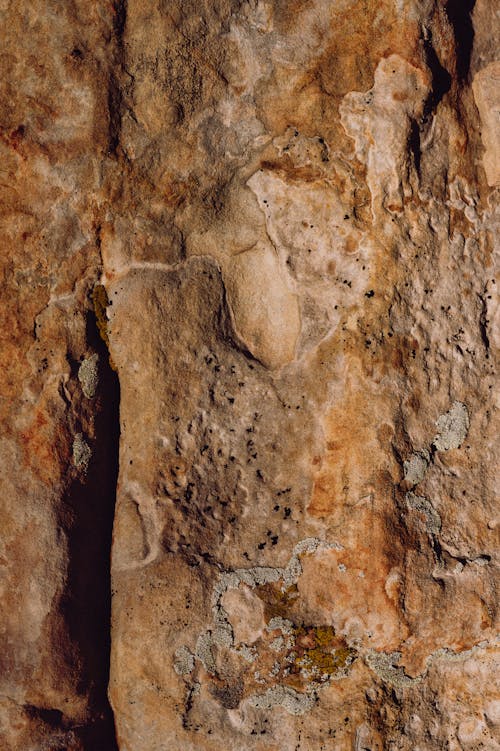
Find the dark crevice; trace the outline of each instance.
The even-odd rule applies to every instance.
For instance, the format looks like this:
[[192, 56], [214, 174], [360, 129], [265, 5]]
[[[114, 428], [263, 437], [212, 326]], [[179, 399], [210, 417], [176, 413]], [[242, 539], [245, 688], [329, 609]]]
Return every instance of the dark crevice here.
[[432, 81], [431, 89], [424, 106], [424, 119], [426, 119], [431, 113], [435, 111], [438, 105], [451, 88], [452, 78], [449, 72], [441, 64], [434, 48], [432, 41], [432, 36], [429, 30], [423, 41], [426, 64], [431, 71]]
[[64, 726], [64, 718], [63, 714], [60, 710], [43, 708], [28, 704], [23, 706], [27, 715], [32, 719], [38, 720], [52, 728], [59, 729]]
[[459, 83], [467, 79], [469, 72], [474, 39], [474, 30], [472, 20], [472, 12], [475, 4], [475, 0], [447, 0], [445, 7], [445, 11], [454, 33], [456, 49], [456, 72]]
[[420, 176], [421, 166], [421, 154], [420, 133], [420, 129], [416, 120], [411, 120], [410, 129], [408, 140], [408, 144], [411, 155], [412, 154], [415, 167], [418, 176]]
[[436, 562], [441, 565], [443, 562], [443, 550], [440, 541], [435, 534], [430, 535], [431, 547], [433, 551], [435, 558]]
[[63, 606], [66, 622], [75, 652], [80, 680], [79, 690], [89, 697], [89, 723], [77, 730], [84, 743], [84, 748], [117, 751], [113, 714], [107, 698], [107, 690], [109, 682], [111, 615], [110, 557], [119, 460], [119, 415], [120, 389], [117, 374], [110, 368], [108, 351], [99, 334], [94, 313], [89, 313], [87, 325], [87, 341], [90, 348], [99, 355], [99, 381], [96, 393], [87, 407], [93, 412], [94, 440], [90, 441], [92, 456], [86, 473], [73, 481], [68, 491], [65, 506], [66, 512], [65, 527], [68, 543], [69, 568], [66, 597]]
[[484, 295], [479, 295], [480, 300], [481, 304], [481, 311], [479, 319], [479, 328], [482, 341], [486, 352], [486, 356], [488, 357], [490, 348], [490, 343], [488, 333], [488, 314], [486, 300]]
[[121, 44], [125, 30], [127, 14], [127, 0], [116, 0], [114, 3], [114, 27], [113, 29], [115, 37]]

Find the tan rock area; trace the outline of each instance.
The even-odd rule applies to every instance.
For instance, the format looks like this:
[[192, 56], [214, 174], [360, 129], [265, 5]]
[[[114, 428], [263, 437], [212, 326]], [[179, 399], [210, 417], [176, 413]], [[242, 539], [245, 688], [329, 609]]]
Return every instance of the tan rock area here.
[[500, 339], [497, 285], [500, 100], [499, 11], [494, 0], [81, 0], [0, 0], [0, 197], [2, 234], [0, 600], [0, 749], [7, 751], [480, 751], [500, 749], [498, 606], [498, 386], [494, 373]]

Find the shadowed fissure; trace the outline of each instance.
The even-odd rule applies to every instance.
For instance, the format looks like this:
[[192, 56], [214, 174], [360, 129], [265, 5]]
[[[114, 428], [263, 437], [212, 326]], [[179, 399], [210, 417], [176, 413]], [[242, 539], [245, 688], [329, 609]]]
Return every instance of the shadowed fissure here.
[[74, 480], [68, 492], [67, 504], [71, 511], [72, 521], [67, 532], [69, 549], [68, 596], [66, 603], [66, 620], [73, 642], [76, 646], [81, 682], [80, 690], [89, 695], [92, 721], [84, 728], [78, 729], [85, 748], [112, 751], [117, 750], [113, 715], [107, 696], [110, 656], [111, 602], [110, 569], [112, 533], [115, 506], [119, 459], [119, 417], [120, 389], [118, 376], [109, 364], [109, 352], [99, 334], [95, 314], [90, 312], [87, 324], [87, 342], [99, 356], [99, 386], [93, 401], [95, 413], [95, 441], [85, 481]]
[[472, 13], [477, 0], [446, 0], [445, 9], [449, 21], [452, 26], [454, 34], [456, 47], [456, 56], [457, 74], [459, 81], [463, 81], [468, 77], [474, 39], [474, 28], [472, 20]]

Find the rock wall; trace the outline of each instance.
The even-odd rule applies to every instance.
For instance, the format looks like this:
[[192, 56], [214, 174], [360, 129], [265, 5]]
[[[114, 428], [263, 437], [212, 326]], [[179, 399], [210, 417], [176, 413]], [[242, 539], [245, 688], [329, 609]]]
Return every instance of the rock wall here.
[[144, 751], [500, 750], [500, 703], [494, 681], [498, 672], [498, 511], [495, 504], [496, 434], [494, 363], [499, 341], [495, 264], [500, 168], [498, 13], [493, 0], [195, 0], [38, 3], [0, 1], [3, 45], [1, 113], [3, 269], [1, 412], [2, 476], [0, 739], [5, 750]]

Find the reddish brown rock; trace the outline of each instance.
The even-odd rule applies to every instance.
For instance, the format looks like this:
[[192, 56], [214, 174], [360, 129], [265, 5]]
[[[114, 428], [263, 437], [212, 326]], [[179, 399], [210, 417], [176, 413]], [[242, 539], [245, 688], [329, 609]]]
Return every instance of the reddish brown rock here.
[[[102, 171], [108, 148], [107, 89], [113, 54], [113, 12], [109, 6], [0, 3], [2, 47], [0, 141], [2, 225], [2, 376], [0, 380], [2, 439], [0, 458], [2, 489], [1, 517], [0, 746], [6, 750], [54, 748], [114, 748], [113, 720], [106, 698], [109, 640], [109, 547], [117, 469], [116, 442], [117, 392], [113, 397], [104, 349], [95, 330], [90, 295], [101, 269], [97, 229], [104, 199]], [[99, 383], [91, 392], [78, 378], [79, 370], [99, 355]]]
[[149, 751], [234, 748], [260, 751], [500, 749], [497, 674], [498, 580], [494, 366], [499, 342], [494, 250], [498, 223], [498, 23], [492, 1], [458, 2], [205, 1], [50, 4], [42, 10], [3, 1], [2, 118], [5, 322], [2, 327], [3, 493], [1, 743], [9, 750], [55, 748]]

